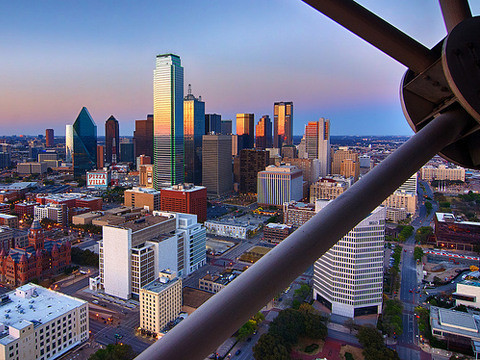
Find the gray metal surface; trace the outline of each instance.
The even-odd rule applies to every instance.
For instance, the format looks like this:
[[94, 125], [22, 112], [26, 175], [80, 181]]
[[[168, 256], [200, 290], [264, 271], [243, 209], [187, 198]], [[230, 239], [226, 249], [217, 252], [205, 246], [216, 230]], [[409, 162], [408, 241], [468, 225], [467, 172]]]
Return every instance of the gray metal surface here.
[[427, 125], [347, 191], [330, 203], [320, 212], [281, 243], [219, 293], [214, 296], [162, 338], [136, 358], [139, 360], [180, 360], [203, 359], [232, 334], [269, 301], [286, 287], [308, 267], [367, 215], [434, 155], [444, 147], [461, 137], [464, 131], [468, 131], [468, 118], [462, 110], [442, 114]]
[[436, 61], [437, 57], [427, 48], [398, 29], [363, 7], [352, 0], [303, 0], [303, 1], [371, 44], [418, 74]]

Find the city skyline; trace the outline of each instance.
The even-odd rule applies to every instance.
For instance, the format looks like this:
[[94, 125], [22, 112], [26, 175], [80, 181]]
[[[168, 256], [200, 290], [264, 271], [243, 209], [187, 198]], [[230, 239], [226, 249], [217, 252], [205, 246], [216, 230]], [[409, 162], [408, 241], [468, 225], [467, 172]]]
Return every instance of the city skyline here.
[[[142, 1], [138, 4], [88, 1], [79, 4], [51, 1], [48, 5], [27, 1], [29, 7], [12, 2], [4, 4], [1, 19], [6, 40], [0, 47], [8, 56], [1, 59], [0, 64], [6, 70], [0, 86], [0, 123], [3, 135], [21, 134], [32, 135], [43, 134], [46, 128], [52, 128], [58, 136], [64, 136], [65, 124], [72, 123], [83, 105], [88, 108], [97, 124], [112, 114], [120, 121], [121, 136], [131, 136], [135, 120], [153, 112], [151, 73], [154, 56], [160, 53], [174, 52], [182, 58], [185, 69], [185, 84], [191, 83], [206, 103], [206, 113], [220, 113], [224, 119], [234, 119], [236, 113], [255, 113], [255, 121], [265, 114], [273, 119], [272, 108], [275, 101], [291, 101], [295, 104], [294, 135], [300, 135], [308, 122], [324, 117], [332, 121], [332, 135], [408, 135], [412, 134], [403, 116], [397, 95], [401, 77], [406, 69], [353, 35], [300, 1], [265, 1], [243, 3], [214, 1], [207, 6], [202, 2], [160, 4], [150, 1]], [[437, 1], [415, 4], [417, 11], [410, 11], [413, 0], [390, 4], [387, 8], [380, 0], [360, 0], [360, 4], [370, 9], [430, 48], [446, 34]], [[471, 3], [472, 13], [480, 12], [480, 4]], [[172, 26], [181, 20], [182, 27]]]

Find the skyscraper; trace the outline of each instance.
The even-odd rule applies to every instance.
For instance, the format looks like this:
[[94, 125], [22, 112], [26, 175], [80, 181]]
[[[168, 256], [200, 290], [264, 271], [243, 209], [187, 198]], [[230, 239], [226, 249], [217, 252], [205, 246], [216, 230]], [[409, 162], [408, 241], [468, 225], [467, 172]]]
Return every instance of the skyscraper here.
[[149, 156], [152, 160], [153, 158], [153, 114], [148, 114], [146, 120], [136, 120], [135, 123], [134, 139], [135, 149], [135, 157], [139, 157], [140, 155], [144, 155]]
[[83, 107], [81, 111], [73, 125], [73, 152], [72, 156], [74, 173], [75, 178], [85, 175], [87, 171], [94, 169], [97, 164], [97, 128], [86, 107]]
[[47, 148], [52, 147], [54, 147], [54, 130], [52, 129], [46, 129], [46, 136], [45, 134], [46, 140], [46, 146]]
[[217, 133], [221, 133], [221, 128], [222, 130], [221, 123], [221, 115], [217, 114], [205, 114], [205, 134], [208, 134], [212, 132]]
[[254, 114], [240, 113], [236, 115], [236, 132], [239, 138], [239, 150], [246, 148], [254, 148]]
[[112, 114], [105, 123], [105, 141], [106, 163], [112, 164], [118, 162], [119, 158], [119, 124]]
[[173, 185], [184, 182], [184, 133], [183, 92], [184, 80], [180, 57], [173, 54], [165, 54], [156, 56], [156, 68], [154, 71], [154, 168], [155, 173], [154, 180], [156, 189], [160, 189], [162, 183]]
[[321, 118], [318, 122], [309, 122], [305, 128], [305, 154], [308, 159], [319, 159], [320, 163], [320, 176], [325, 176], [331, 173], [330, 167], [331, 163], [330, 136], [330, 123], [328, 119]]
[[274, 128], [273, 143], [273, 147], [280, 148], [284, 145], [292, 145], [293, 125], [293, 102], [274, 102]]
[[185, 182], [197, 185], [201, 185], [202, 181], [202, 137], [205, 133], [205, 103], [201, 101], [201, 97], [197, 98], [191, 93], [191, 89], [189, 84], [189, 92], [184, 99], [184, 140], [185, 162]]
[[[385, 207], [378, 207], [373, 211], [353, 229], [324, 254], [314, 265], [313, 291], [315, 299], [321, 302], [335, 314], [352, 318], [356, 316], [380, 313], [382, 305], [383, 283], [384, 246], [385, 224]], [[317, 212], [329, 202], [319, 200], [316, 204]]]
[[272, 147], [272, 124], [271, 120], [268, 115], [263, 115], [256, 126], [256, 132], [255, 130], [256, 135], [255, 146], [258, 149], [264, 149]]
[[229, 135], [232, 134], [232, 120], [228, 119], [224, 119], [226, 120], [221, 120], [221, 133], [225, 135]]
[[203, 135], [203, 147], [202, 154], [203, 158], [202, 175], [202, 183], [207, 189], [207, 194], [213, 196], [222, 196], [229, 193], [233, 190], [233, 186], [232, 159], [231, 155], [232, 143], [231, 136], [217, 134], [213, 135]]
[[66, 147], [65, 145], [66, 151], [66, 162], [70, 164], [73, 160], [73, 125], [66, 125]]

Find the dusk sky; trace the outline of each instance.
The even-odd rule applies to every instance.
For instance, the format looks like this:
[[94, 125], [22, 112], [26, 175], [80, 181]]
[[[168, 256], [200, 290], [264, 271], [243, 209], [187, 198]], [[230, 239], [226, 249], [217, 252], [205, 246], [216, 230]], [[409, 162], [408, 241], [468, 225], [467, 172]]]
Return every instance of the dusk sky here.
[[[171, 1], [27, 0], [22, 1], [2, 1], [0, 7], [0, 135], [25, 134], [45, 134], [45, 128], [53, 128], [56, 135], [65, 135], [65, 124], [72, 124], [83, 106], [87, 107], [98, 127], [98, 135], [104, 135], [104, 122], [111, 114], [119, 119], [121, 136], [132, 136], [135, 119], [145, 119], [146, 114], [153, 112], [153, 72], [156, 54], [174, 53], [180, 56], [185, 73], [185, 91], [190, 83], [195, 96], [201, 95], [206, 104], [206, 113], [220, 113], [223, 119], [234, 119], [237, 112], [255, 113], [255, 122], [266, 113], [273, 119], [273, 102], [278, 101], [294, 101], [294, 134], [303, 134], [305, 124], [324, 116], [331, 120], [331, 135], [408, 135], [412, 133], [403, 116], [399, 100], [399, 83], [406, 68], [299, 0], [255, 0], [237, 1], [211, 0]], [[360, 3], [428, 47], [432, 47], [446, 35], [437, 0], [412, 1], [361, 0]], [[480, 13], [480, 2], [471, 2], [472, 14]]]

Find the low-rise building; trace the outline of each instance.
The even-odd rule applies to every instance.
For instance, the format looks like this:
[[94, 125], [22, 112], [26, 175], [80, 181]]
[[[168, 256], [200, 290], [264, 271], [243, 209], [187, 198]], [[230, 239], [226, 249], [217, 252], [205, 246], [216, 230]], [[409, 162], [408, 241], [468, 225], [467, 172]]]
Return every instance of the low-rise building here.
[[160, 210], [161, 200], [161, 192], [151, 188], [147, 188], [135, 187], [135, 188], [124, 191], [124, 202], [125, 206], [130, 207], [137, 207], [146, 209], [149, 211]]
[[45, 218], [47, 218], [55, 222], [63, 225], [67, 225], [68, 221], [68, 207], [64, 204], [56, 204], [48, 203], [44, 205], [36, 205], [34, 209], [34, 219], [40, 221]]
[[402, 192], [396, 191], [385, 200], [382, 204], [386, 207], [394, 208], [399, 209], [405, 209], [408, 214], [414, 214], [417, 208], [417, 194], [412, 192]]
[[208, 233], [219, 236], [224, 236], [241, 239], [247, 239], [250, 231], [255, 231], [258, 227], [250, 224], [247, 222], [241, 222], [234, 219], [223, 219], [221, 220], [211, 220], [204, 223]]
[[315, 204], [309, 203], [297, 202], [291, 201], [293, 202], [284, 203], [283, 207], [284, 219], [284, 224], [291, 226], [297, 227], [301, 226], [313, 217], [316, 213]]
[[272, 223], [268, 223], [264, 228], [264, 240], [272, 243], [277, 244], [284, 240], [287, 236], [288, 237], [293, 230], [292, 226], [284, 224]]
[[1, 203], [0, 201], [0, 214], [10, 214], [10, 205], [5, 203]]
[[465, 181], [465, 169], [461, 167], [448, 167], [444, 165], [440, 165], [437, 167], [427, 165], [422, 167], [420, 173], [422, 179], [426, 181], [439, 180], [454, 180]]
[[203, 277], [199, 279], [199, 289], [207, 291], [213, 293], [217, 293], [220, 291], [242, 273], [237, 270], [228, 270], [218, 275], [211, 274], [207, 274]]
[[39, 204], [35, 202], [21, 202], [23, 203], [19, 203], [15, 204], [15, 213], [17, 213], [20, 218], [24, 218], [26, 216], [34, 216], [34, 207]]
[[139, 297], [140, 307], [140, 328], [159, 334], [166, 325], [171, 321], [175, 320], [180, 314], [182, 306], [182, 279], [177, 277], [175, 273], [168, 270], [162, 270], [158, 278], [141, 288]]
[[[310, 203], [315, 203], [316, 200], [324, 199], [331, 200], [336, 198], [349, 188], [350, 183], [347, 179], [343, 178], [324, 177], [313, 183], [310, 187]], [[353, 177], [352, 180], [353, 183]]]
[[21, 163], [17, 164], [17, 171], [19, 175], [41, 174], [43, 174], [47, 172], [47, 167], [48, 167], [47, 163], [43, 162], [28, 162], [24, 163]]
[[4, 214], [0, 214], [0, 225], [3, 225], [8, 226], [12, 228], [18, 228], [19, 224], [18, 217], [14, 215]]
[[456, 302], [456, 306], [463, 305], [468, 306], [466, 307], [480, 308], [480, 281], [470, 280], [465, 280], [456, 284], [456, 291], [452, 295]]
[[407, 212], [405, 208], [393, 208], [387, 207], [386, 210], [386, 219], [390, 221], [395, 222], [397, 223], [406, 219], [407, 217]]
[[89, 330], [88, 303], [83, 300], [49, 290], [34, 284], [30, 283], [20, 287], [9, 293], [2, 295], [0, 299], [1, 312], [0, 319], [0, 358], [8, 360], [44, 360], [58, 358], [76, 346], [88, 340]]
[[466, 221], [459, 217], [455, 217], [453, 213], [439, 213], [437, 212], [434, 217], [435, 227], [434, 231], [436, 240], [436, 246], [442, 248], [454, 249], [459, 250], [473, 251], [476, 245], [480, 244], [480, 222]]

